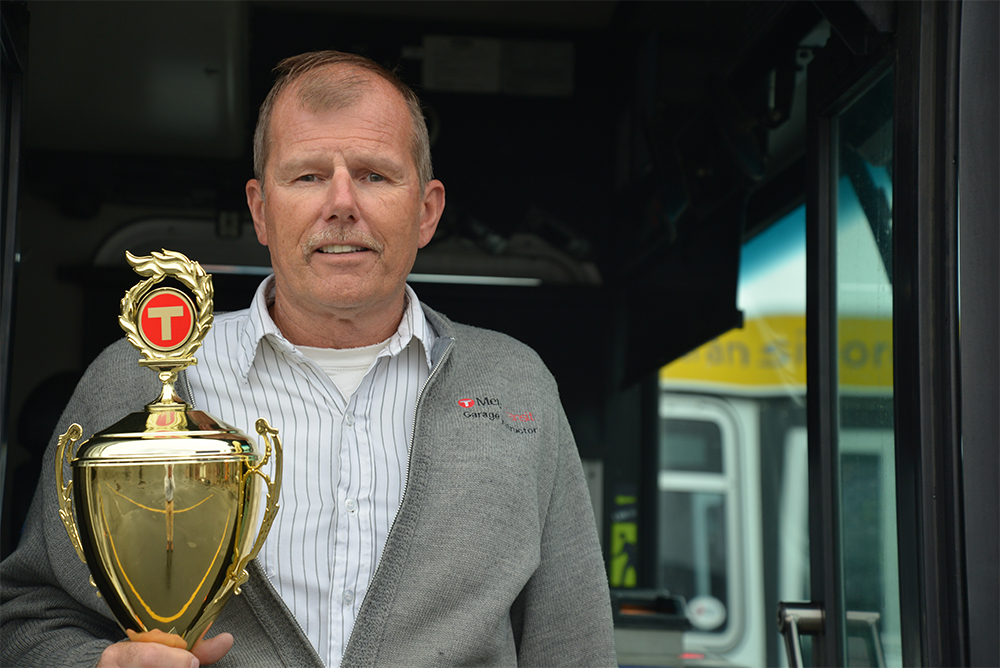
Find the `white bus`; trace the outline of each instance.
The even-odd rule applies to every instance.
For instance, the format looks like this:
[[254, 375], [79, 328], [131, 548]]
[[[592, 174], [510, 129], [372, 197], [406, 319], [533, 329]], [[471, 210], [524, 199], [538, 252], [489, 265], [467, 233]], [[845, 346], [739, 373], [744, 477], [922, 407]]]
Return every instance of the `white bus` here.
[[[684, 598], [691, 627], [684, 635], [684, 655], [690, 662], [717, 657], [742, 667], [785, 664], [773, 613], [779, 601], [809, 601], [808, 451], [806, 423], [805, 222], [801, 207], [746, 244], [738, 297], [746, 323], [663, 368], [660, 373], [659, 449], [650, 475], [657, 491], [656, 588]], [[841, 365], [842, 412], [847, 419], [840, 433], [842, 483], [851, 511], [871, 516], [868, 522], [844, 524], [845, 565], [862, 573], [871, 563], [896, 562], [892, 413], [870, 408], [892, 399], [892, 317], [879, 286], [888, 282], [870, 230], [859, 210], [849, 231], [855, 261], [871, 270], [841, 301], [850, 304], [838, 324]], [[877, 660], [900, 664], [898, 580], [873, 574], [846, 596], [859, 613], [875, 613], [882, 655]], [[865, 409], [851, 417], [851, 401], [862, 402]], [[860, 635], [857, 641], [871, 643], [871, 636]]]

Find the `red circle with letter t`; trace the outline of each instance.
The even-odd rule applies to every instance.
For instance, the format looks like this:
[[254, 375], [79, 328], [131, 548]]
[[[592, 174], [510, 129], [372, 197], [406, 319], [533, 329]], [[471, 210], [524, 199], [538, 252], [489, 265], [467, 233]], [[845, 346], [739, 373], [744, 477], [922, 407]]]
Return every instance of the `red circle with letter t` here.
[[179, 291], [171, 288], [164, 288], [149, 295], [141, 304], [139, 321], [142, 338], [153, 348], [163, 351], [168, 351], [178, 347], [185, 343], [193, 332], [193, 306], [189, 298]]

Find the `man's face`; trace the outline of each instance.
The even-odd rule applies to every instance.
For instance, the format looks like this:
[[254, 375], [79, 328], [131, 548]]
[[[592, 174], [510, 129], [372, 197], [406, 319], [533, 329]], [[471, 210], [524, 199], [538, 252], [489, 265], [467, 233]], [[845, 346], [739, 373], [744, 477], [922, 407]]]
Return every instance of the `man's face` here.
[[439, 181], [430, 181], [422, 191], [410, 148], [411, 120], [402, 96], [386, 82], [376, 79], [351, 106], [315, 113], [302, 108], [292, 89], [283, 93], [276, 102], [271, 123], [271, 146], [262, 183], [251, 179], [246, 188], [258, 240], [269, 248], [276, 279], [276, 319], [283, 330], [282, 319], [295, 318], [298, 323], [319, 323], [330, 316], [353, 320], [396, 318], [401, 314], [405, 279], [412, 267], [417, 249], [430, 242], [444, 206], [444, 190]]

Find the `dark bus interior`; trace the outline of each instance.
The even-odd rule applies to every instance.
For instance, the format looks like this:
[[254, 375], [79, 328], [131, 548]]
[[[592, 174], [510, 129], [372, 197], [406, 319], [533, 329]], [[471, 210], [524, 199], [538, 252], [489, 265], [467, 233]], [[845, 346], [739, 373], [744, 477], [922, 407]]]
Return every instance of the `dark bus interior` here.
[[[640, 445], [652, 430], [643, 407], [659, 367], [742, 322], [735, 299], [740, 243], [803, 200], [804, 104], [796, 95], [805, 65], [821, 44], [808, 41], [827, 13], [855, 12], [842, 25], [866, 27], [848, 39], [875, 39], [878, 28], [852, 3], [783, 2], [251, 2], [5, 3], [4, 30], [24, 30], [22, 137], [10, 358], [3, 551], [13, 547], [48, 433], [75, 378], [104, 346], [121, 336], [116, 320], [119, 297], [136, 280], [122, 257], [98, 263], [99, 252], [138, 221], [165, 219], [195, 222], [204, 228], [196, 238], [168, 232], [130, 249], [139, 255], [168, 246], [208, 265], [257, 266], [267, 263], [249, 228], [243, 185], [252, 175], [250, 148], [257, 107], [270, 86], [272, 66], [283, 57], [306, 50], [331, 48], [359, 52], [396, 69], [420, 94], [427, 110], [436, 176], [447, 185], [446, 217], [413, 271], [433, 275], [481, 275], [527, 279], [535, 285], [415, 283], [422, 300], [459, 321], [509, 332], [539, 350], [557, 378], [583, 457], [604, 460], [606, 483], [636, 475]], [[215, 274], [217, 310], [243, 308], [261, 276], [245, 273]]]

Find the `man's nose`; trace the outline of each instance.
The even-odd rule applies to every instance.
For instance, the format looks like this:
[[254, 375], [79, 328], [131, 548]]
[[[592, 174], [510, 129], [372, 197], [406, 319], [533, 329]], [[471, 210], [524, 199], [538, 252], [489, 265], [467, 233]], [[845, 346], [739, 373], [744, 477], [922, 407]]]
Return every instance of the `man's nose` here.
[[336, 220], [340, 222], [354, 222], [359, 219], [354, 182], [349, 172], [338, 170], [328, 182], [322, 214], [324, 220], [331, 221]]

